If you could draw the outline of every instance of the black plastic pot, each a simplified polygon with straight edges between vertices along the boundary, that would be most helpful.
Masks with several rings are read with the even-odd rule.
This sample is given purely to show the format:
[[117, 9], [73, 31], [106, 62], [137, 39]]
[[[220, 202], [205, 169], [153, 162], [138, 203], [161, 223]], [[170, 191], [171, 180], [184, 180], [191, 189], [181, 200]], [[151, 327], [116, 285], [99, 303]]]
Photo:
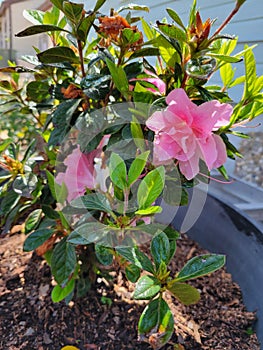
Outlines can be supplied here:
[[[195, 223], [187, 233], [189, 237], [193, 239], [203, 247], [211, 252], [225, 254], [227, 258], [227, 270], [233, 275], [233, 280], [237, 282], [241, 288], [244, 302], [248, 310], [257, 312], [256, 332], [263, 350], [263, 231], [262, 226], [255, 222], [243, 213], [228, 204], [224, 203], [211, 195], [208, 195], [203, 209], [199, 217]], [[188, 208], [182, 207], [178, 209], [172, 223], [176, 229], [180, 229], [181, 225], [185, 218]], [[170, 215], [164, 212], [164, 216], [160, 220], [165, 223]]]

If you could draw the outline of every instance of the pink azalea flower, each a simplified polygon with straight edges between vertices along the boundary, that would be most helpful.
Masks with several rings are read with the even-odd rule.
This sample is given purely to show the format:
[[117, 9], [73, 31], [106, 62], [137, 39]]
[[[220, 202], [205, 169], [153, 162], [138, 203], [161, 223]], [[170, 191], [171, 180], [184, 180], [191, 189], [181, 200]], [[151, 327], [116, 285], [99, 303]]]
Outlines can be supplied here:
[[59, 172], [56, 178], [56, 182], [61, 185], [63, 181], [67, 188], [68, 192], [67, 199], [69, 202], [76, 198], [85, 194], [87, 188], [89, 189], [93, 189], [98, 186], [103, 190], [106, 190], [105, 185], [105, 180], [108, 175], [108, 169], [102, 168], [98, 161], [95, 165], [95, 158], [99, 158], [102, 152], [102, 148], [106, 145], [109, 139], [109, 136], [105, 135], [98, 146], [98, 148], [86, 154], [82, 153], [79, 146], [74, 149], [72, 153], [68, 155], [64, 161], [64, 163], [67, 167], [65, 173]]
[[56, 177], [56, 182], [61, 185], [63, 183], [66, 185], [68, 192], [67, 198], [69, 202], [78, 197], [84, 194], [87, 188], [92, 189], [95, 187], [94, 183], [95, 175], [96, 177], [94, 166], [94, 159], [98, 154], [98, 150], [93, 151], [87, 154], [81, 153], [79, 146], [74, 149], [72, 153], [65, 158], [64, 164], [68, 167], [64, 173], [60, 172], [58, 174]]
[[189, 180], [194, 178], [199, 172], [199, 160], [202, 159], [206, 164], [209, 170], [219, 167], [224, 164], [227, 158], [226, 147], [221, 137], [213, 132], [223, 126], [228, 124], [233, 110], [232, 106], [228, 104], [222, 104], [215, 100], [206, 102], [199, 106], [195, 105], [189, 98], [183, 89], [176, 89], [167, 95], [166, 101], [169, 106], [163, 111], [157, 111], [149, 118], [146, 124], [149, 128], [155, 132], [154, 147], [154, 159], [157, 164], [167, 164], [174, 160], [178, 161], [180, 170], [185, 177]]

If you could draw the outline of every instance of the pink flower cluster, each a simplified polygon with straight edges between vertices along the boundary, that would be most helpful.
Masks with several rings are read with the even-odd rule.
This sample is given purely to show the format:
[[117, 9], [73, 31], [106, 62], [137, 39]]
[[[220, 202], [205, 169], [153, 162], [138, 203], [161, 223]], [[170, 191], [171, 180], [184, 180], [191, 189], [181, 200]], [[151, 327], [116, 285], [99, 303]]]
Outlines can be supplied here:
[[105, 184], [105, 180], [108, 175], [108, 169], [101, 166], [100, 162], [95, 163], [95, 158], [98, 159], [100, 158], [102, 153], [102, 149], [107, 143], [109, 139], [108, 135], [104, 136], [96, 149], [88, 153], [82, 153], [79, 146], [74, 149], [72, 153], [68, 155], [64, 161], [64, 165], [66, 165], [66, 172], [59, 172], [56, 177], [56, 182], [61, 185], [63, 182], [66, 186], [68, 191], [67, 199], [69, 202], [74, 199], [85, 194], [86, 189], [94, 189], [99, 186], [102, 191], [106, 191]]
[[206, 164], [209, 171], [214, 168], [217, 168], [224, 164], [227, 158], [226, 147], [221, 137], [213, 132], [223, 126], [228, 124], [233, 111], [231, 104], [222, 104], [215, 100], [204, 103], [198, 106], [191, 101], [184, 90], [180, 88], [174, 90], [168, 94], [166, 100], [168, 107], [162, 111], [157, 111], [147, 120], [146, 125], [155, 132], [154, 147], [154, 161], [158, 164], [167, 164], [175, 160], [178, 161], [180, 171], [188, 180], [193, 179], [199, 172], [199, 162], [201, 158]]
[[91, 152], [87, 154], [81, 153], [79, 146], [74, 149], [72, 153], [66, 157], [64, 163], [67, 167], [65, 172], [59, 172], [56, 178], [56, 182], [61, 185], [63, 183], [66, 185], [68, 192], [67, 198], [69, 202], [74, 199], [84, 194], [87, 188], [92, 189], [95, 187], [94, 184], [95, 172], [94, 163], [94, 159], [98, 154], [97, 150]]

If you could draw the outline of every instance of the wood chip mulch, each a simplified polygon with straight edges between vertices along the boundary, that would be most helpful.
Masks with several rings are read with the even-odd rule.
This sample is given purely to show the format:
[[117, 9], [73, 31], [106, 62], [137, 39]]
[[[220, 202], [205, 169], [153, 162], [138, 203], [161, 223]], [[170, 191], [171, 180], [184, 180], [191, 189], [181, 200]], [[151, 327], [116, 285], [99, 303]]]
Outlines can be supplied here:
[[[91, 291], [87, 297], [72, 302], [68, 305], [62, 302], [55, 304], [50, 299], [52, 279], [48, 265], [39, 257], [22, 251], [22, 244], [25, 237], [21, 234], [10, 235], [0, 239], [0, 349], [7, 350], [59, 350], [66, 345], [73, 345], [82, 350], [140, 349], [144, 350], [151, 349], [148, 344], [138, 342], [136, 329], [139, 317], [144, 307], [143, 302], [136, 303], [130, 300], [134, 285], [128, 283], [122, 277], [121, 272], [113, 272], [114, 278], [113, 286], [100, 278], [96, 286], [97, 291]], [[256, 335], [252, 330], [256, 320], [255, 314], [246, 310], [243, 304], [240, 290], [237, 284], [233, 283], [230, 275], [224, 268], [208, 277], [203, 277], [191, 283], [201, 291], [201, 300], [197, 305], [185, 307], [167, 295], [167, 299], [175, 316], [175, 333], [170, 342], [162, 349], [179, 350], [242, 350], [260, 350]], [[184, 235], [178, 242], [178, 250], [171, 267], [175, 274], [190, 257], [206, 253]], [[110, 298], [112, 302], [111, 306], [102, 304], [102, 297]]]

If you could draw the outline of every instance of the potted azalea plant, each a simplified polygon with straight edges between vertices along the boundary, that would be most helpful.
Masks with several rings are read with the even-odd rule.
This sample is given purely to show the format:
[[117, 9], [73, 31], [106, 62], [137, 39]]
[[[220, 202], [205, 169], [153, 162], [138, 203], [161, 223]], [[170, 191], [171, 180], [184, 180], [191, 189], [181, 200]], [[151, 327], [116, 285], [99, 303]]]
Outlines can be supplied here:
[[[188, 189], [209, 181], [211, 169], [216, 169], [228, 180], [224, 165], [228, 157], [234, 158], [240, 154], [229, 140], [229, 133], [244, 137], [234, 128], [251, 120], [262, 113], [262, 77], [256, 77], [253, 49], [246, 46], [242, 52], [233, 53], [238, 39], [220, 33], [246, 0], [237, 0], [233, 10], [222, 25], [213, 30], [213, 20], [208, 19], [203, 22], [195, 0], [190, 10], [188, 25], [184, 24], [174, 9], [167, 9], [168, 20], [152, 25], [133, 15], [137, 11], [148, 11], [148, 7], [131, 4], [103, 15], [101, 8], [107, 0], [98, 0], [91, 11], [87, 11], [83, 5], [61, 0], [51, 0], [53, 6], [49, 12], [34, 10], [26, 11], [25, 16], [34, 24], [16, 35], [22, 37], [45, 33], [50, 37], [51, 47], [41, 53], [36, 47], [36, 56], [24, 56], [25, 66], [10, 65], [0, 71], [10, 74], [10, 79], [2, 80], [0, 84], [6, 104], [12, 106], [35, 125], [35, 136], [33, 142], [20, 144], [9, 137], [1, 145], [1, 165], [3, 169], [1, 199], [1, 219], [6, 233], [21, 216], [25, 217], [24, 231], [27, 236], [24, 245], [24, 251], [34, 250], [46, 259], [56, 282], [52, 294], [53, 301], [70, 300], [87, 294], [99, 274], [105, 273], [108, 265], [116, 264], [126, 273], [126, 278], [135, 284], [134, 299], [148, 301], [139, 321], [138, 328], [139, 337], [157, 349], [166, 344], [173, 334], [174, 317], [165, 297], [167, 292], [186, 305], [197, 303], [200, 297], [199, 291], [186, 282], [217, 270], [225, 264], [225, 255], [209, 254], [194, 257], [174, 276], [169, 269], [169, 263], [176, 253], [176, 242], [181, 235], [172, 226], [161, 224], [155, 216], [163, 211], [160, 199], [176, 207], [187, 205]], [[228, 94], [229, 89], [238, 84], [244, 84], [243, 98], [234, 105]], [[209, 79], [216, 72], [221, 72], [222, 86], [210, 85]], [[241, 77], [235, 77], [234, 64], [244, 64], [247, 72]]]

